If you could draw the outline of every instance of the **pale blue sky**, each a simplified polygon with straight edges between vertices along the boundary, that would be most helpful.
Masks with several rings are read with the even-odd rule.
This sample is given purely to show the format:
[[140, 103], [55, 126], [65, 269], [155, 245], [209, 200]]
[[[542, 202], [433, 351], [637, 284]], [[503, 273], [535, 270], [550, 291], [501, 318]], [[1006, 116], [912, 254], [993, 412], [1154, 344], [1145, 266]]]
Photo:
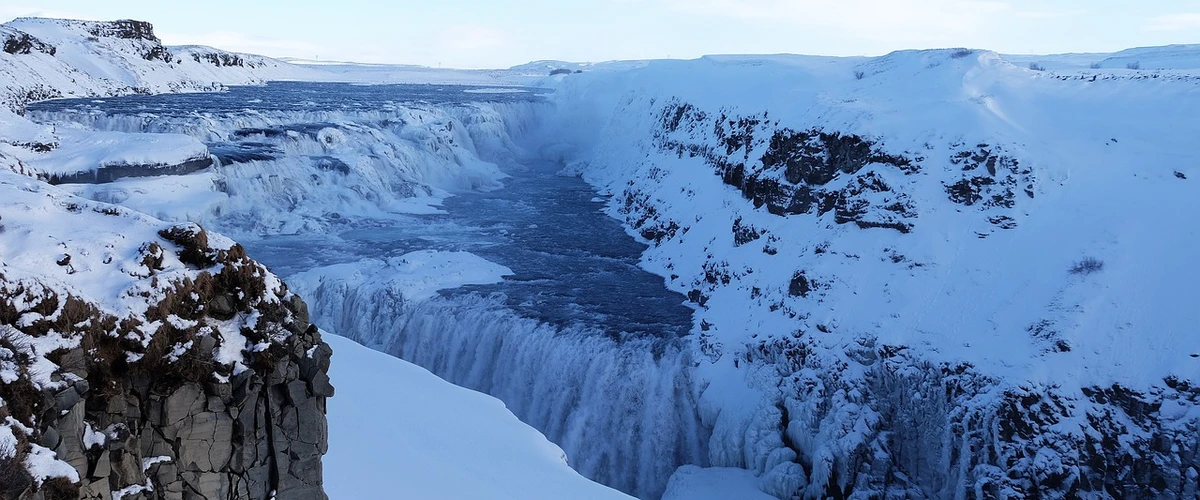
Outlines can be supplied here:
[[690, 58], [713, 53], [796, 53], [834, 55], [879, 55], [896, 49], [964, 46], [1013, 53], [1113, 51], [1128, 47], [1200, 42], [1200, 0], [837, 0], [822, 2], [807, 0], [440, 0], [291, 0], [206, 0], [202, 2], [115, 0], [15, 0], [16, 5], [0, 6], [0, 21], [23, 15], [101, 19], [134, 18], [153, 22], [160, 37], [168, 44], [201, 44], [264, 55], [473, 68], [505, 67], [538, 59], [585, 61], [657, 58]]

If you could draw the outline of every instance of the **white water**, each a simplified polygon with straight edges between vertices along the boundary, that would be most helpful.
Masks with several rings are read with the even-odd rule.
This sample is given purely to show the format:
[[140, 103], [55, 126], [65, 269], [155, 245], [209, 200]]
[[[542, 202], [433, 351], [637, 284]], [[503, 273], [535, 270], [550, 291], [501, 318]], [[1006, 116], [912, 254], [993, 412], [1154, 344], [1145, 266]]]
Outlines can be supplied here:
[[[685, 299], [665, 289], [661, 279], [636, 267], [643, 246], [626, 235], [617, 222], [603, 215], [592, 191], [580, 179], [555, 177], [557, 167], [514, 160], [523, 156], [512, 140], [532, 127], [545, 103], [527, 102], [386, 104], [376, 108], [283, 110], [268, 101], [262, 110], [237, 108], [224, 94], [221, 112], [206, 112], [203, 99], [193, 96], [154, 96], [155, 108], [147, 110], [114, 98], [111, 109], [42, 109], [31, 112], [39, 121], [134, 133], [185, 133], [213, 145], [247, 147], [273, 158], [236, 159], [208, 174], [224, 196], [206, 204], [173, 203], [171, 197], [151, 203], [160, 187], [177, 181], [190, 196], [211, 196], [206, 184], [166, 179], [84, 187], [85, 195], [159, 209], [154, 215], [200, 221], [243, 238], [252, 255], [283, 275], [366, 258], [389, 258], [417, 249], [472, 251], [515, 270], [516, 276], [502, 285], [466, 289], [422, 302], [408, 303], [383, 278], [357, 286], [292, 277], [291, 284], [309, 303], [315, 324], [417, 364], [450, 381], [501, 398], [518, 417], [542, 431], [566, 452], [571, 465], [589, 478], [647, 499], [660, 497], [672, 473], [683, 464], [707, 465], [709, 431], [699, 419], [690, 342], [691, 312], [679, 304]], [[391, 210], [415, 196], [438, 198], [457, 193], [444, 207], [449, 215], [398, 215]], [[504, 164], [506, 173], [481, 158]], [[487, 196], [472, 191], [500, 188]], [[341, 163], [331, 169], [325, 157]]]
[[691, 365], [686, 342], [648, 339], [618, 343], [597, 332], [574, 328], [559, 328], [514, 314], [497, 299], [470, 295], [443, 297], [409, 306], [397, 295], [378, 290], [359, 291], [321, 285], [305, 294], [316, 321], [376, 349], [399, 356], [428, 369], [451, 382], [499, 397], [521, 419], [537, 428], [566, 451], [570, 465], [583, 474], [602, 483], [645, 498], [660, 496], [671, 473], [682, 464], [704, 462], [706, 431], [697, 419], [694, 389], [689, 373]]

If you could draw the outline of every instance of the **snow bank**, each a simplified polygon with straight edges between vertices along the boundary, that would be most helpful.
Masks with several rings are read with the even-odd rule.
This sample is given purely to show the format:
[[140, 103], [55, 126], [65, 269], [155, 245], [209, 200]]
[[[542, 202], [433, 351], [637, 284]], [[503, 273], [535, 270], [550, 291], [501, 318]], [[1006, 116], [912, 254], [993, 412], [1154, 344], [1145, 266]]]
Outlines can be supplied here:
[[758, 486], [758, 480], [753, 473], [744, 469], [732, 468], [702, 468], [692, 465], [680, 467], [672, 476], [662, 500], [726, 500], [730, 499], [747, 500], [771, 500], [777, 498], [761, 492]]
[[63, 176], [99, 170], [126, 167], [131, 170], [139, 167], [149, 170], [162, 169], [179, 165], [192, 161], [203, 161], [208, 164], [209, 151], [205, 145], [192, 137], [180, 134], [132, 134], [117, 132], [98, 132], [68, 129], [59, 129], [56, 133], [60, 146], [47, 153], [26, 155], [26, 164], [40, 174], [51, 176]]
[[420, 367], [361, 346], [349, 340], [330, 335], [325, 337], [336, 352], [330, 374], [339, 394], [329, 403], [330, 448], [325, 460], [326, 490], [332, 500], [367, 498], [402, 498], [593, 499], [630, 497], [585, 479], [568, 466], [564, 453], [540, 433], [515, 418], [499, 400], [445, 382]]
[[404, 301], [417, 302], [435, 296], [437, 291], [472, 284], [483, 284], [496, 283], [513, 272], [509, 269], [467, 252], [444, 252], [429, 250], [423, 250], [409, 253], [383, 261], [374, 259], [313, 269], [290, 277], [289, 281], [295, 285], [312, 291], [326, 283], [351, 290], [366, 286], [380, 287], [399, 294]]

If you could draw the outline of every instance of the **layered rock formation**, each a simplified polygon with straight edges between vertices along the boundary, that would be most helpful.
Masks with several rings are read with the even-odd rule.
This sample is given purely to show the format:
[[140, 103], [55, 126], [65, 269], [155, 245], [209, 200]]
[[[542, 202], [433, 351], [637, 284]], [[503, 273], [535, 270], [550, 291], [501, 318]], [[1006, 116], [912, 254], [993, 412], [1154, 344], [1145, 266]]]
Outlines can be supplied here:
[[[0, 186], [15, 209], [6, 210], [0, 231], [0, 418], [0, 498], [39, 499], [86, 498], [93, 499], [323, 499], [321, 457], [327, 451], [325, 400], [334, 393], [327, 374], [332, 352], [308, 317], [306, 304], [236, 244], [193, 225], [170, 226], [122, 208], [78, 199], [34, 180], [3, 173]], [[39, 222], [45, 213], [53, 214], [54, 223]]]

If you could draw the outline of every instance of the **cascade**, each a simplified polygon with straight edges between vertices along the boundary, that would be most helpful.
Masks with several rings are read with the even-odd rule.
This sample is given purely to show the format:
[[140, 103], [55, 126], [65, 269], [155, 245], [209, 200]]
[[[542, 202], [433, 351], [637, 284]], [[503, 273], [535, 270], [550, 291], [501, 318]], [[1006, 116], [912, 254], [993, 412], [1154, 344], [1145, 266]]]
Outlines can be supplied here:
[[[686, 317], [668, 332], [618, 336], [594, 317], [558, 324], [506, 301], [503, 294], [464, 290], [422, 301], [406, 301], [401, 293], [382, 284], [354, 286], [293, 276], [287, 280], [309, 303], [315, 325], [420, 365], [448, 381], [498, 397], [518, 416], [563, 448], [571, 465], [587, 477], [646, 499], [661, 496], [671, 475], [681, 464], [707, 464], [709, 430], [700, 420], [690, 337], [679, 335], [692, 327]], [[501, 188], [506, 175], [494, 162], [522, 172], [524, 153], [513, 141], [530, 132], [550, 105], [544, 102], [388, 103], [376, 109], [244, 109], [239, 105], [210, 111], [203, 102], [179, 103], [199, 96], [155, 96], [172, 104], [152, 113], [122, 107], [120, 99], [109, 100], [113, 108], [32, 107], [29, 116], [44, 123], [132, 133], [185, 133], [207, 144], [217, 160], [213, 182], [226, 197], [207, 206], [186, 206], [155, 216], [196, 220], [243, 238], [254, 253], [257, 238], [283, 234], [328, 235], [331, 248], [339, 243], [337, 232], [352, 228], [354, 217], [404, 225], [413, 219], [390, 219], [382, 215], [410, 199]], [[354, 251], [337, 251], [297, 263], [294, 249], [256, 254], [279, 274], [294, 274], [355, 257]], [[89, 193], [94, 198], [137, 206], [137, 195], [118, 185], [99, 185]], [[652, 300], [642, 308], [662, 307]], [[618, 229], [614, 237], [630, 239]]]

